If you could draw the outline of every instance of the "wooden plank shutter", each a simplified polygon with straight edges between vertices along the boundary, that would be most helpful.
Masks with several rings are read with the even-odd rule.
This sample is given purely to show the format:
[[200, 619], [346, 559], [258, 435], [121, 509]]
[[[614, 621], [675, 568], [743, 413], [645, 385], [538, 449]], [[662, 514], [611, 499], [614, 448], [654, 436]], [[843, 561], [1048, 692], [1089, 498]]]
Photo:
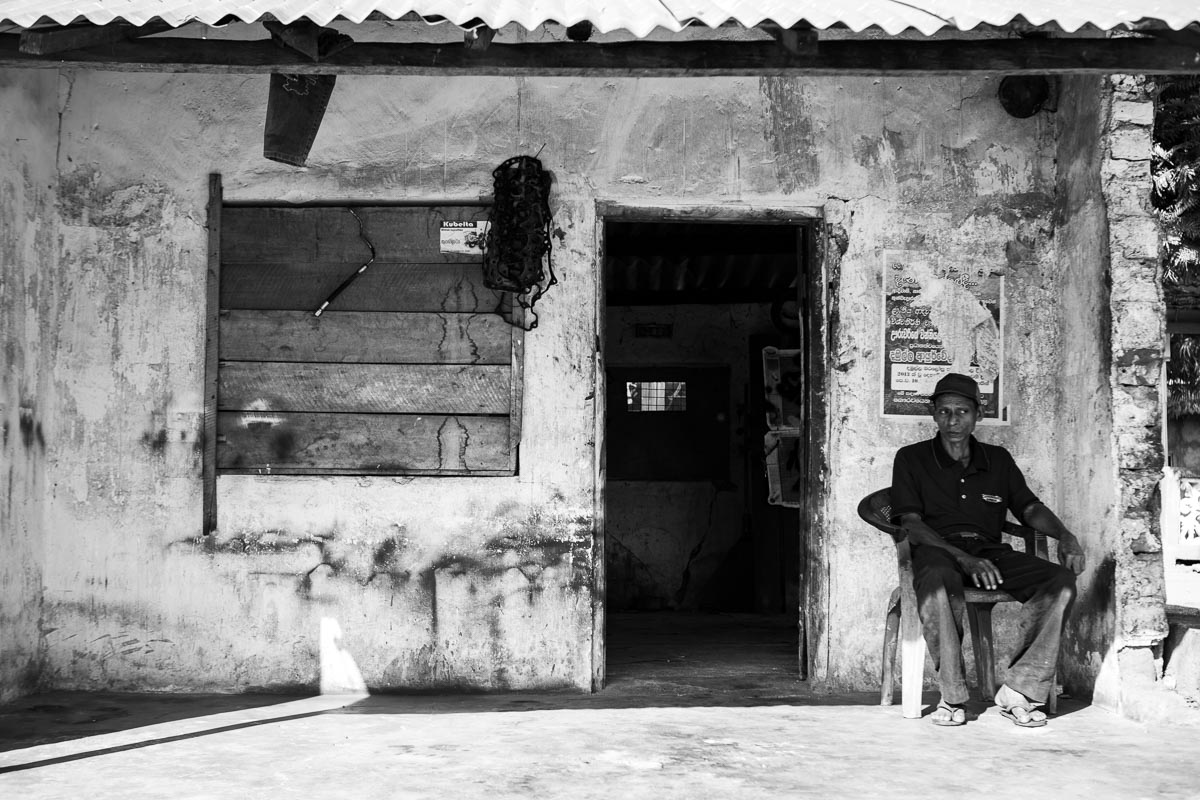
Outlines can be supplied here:
[[[480, 254], [442, 253], [440, 245], [441, 221], [484, 220], [487, 208], [467, 206], [413, 207], [294, 207], [225, 205], [221, 217], [216, 462], [220, 474], [514, 475], [520, 424], [522, 331], [497, 314], [506, 297], [483, 286]], [[319, 318], [313, 313], [342, 281], [371, 257], [366, 238], [375, 249], [375, 260]]]

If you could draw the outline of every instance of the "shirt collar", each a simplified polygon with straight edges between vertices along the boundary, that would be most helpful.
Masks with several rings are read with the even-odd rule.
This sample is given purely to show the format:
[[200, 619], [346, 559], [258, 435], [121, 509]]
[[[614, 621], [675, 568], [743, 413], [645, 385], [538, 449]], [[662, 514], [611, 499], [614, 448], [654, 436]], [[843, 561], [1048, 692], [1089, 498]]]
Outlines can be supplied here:
[[[967, 470], [973, 472], [987, 470], [991, 464], [985, 449], [972, 434], [969, 438], [971, 457]], [[958, 461], [949, 455], [940, 441], [940, 436], [935, 434], [931, 442], [934, 453], [935, 461], [941, 469], [946, 469], [958, 465]]]

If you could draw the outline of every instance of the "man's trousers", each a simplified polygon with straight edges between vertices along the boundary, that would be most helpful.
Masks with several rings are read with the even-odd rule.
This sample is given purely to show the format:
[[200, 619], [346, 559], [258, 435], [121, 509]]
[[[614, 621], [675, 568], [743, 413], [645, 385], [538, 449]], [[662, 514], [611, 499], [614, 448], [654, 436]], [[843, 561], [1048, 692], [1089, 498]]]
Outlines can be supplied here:
[[[1075, 596], [1075, 574], [1066, 567], [1014, 550], [1008, 545], [969, 536], [949, 534], [942, 537], [950, 544], [975, 557], [988, 559], [997, 567], [1004, 581], [996, 588], [1009, 594], [1022, 603], [1020, 618], [1021, 639], [1010, 663], [1004, 683], [1036, 703], [1044, 703], [1052, 690], [1064, 622]], [[969, 699], [962, 652], [963, 618], [965, 609], [964, 582], [971, 588], [977, 588], [948, 551], [929, 545], [914, 545], [912, 549], [914, 584], [923, 631], [939, 679], [943, 701], [959, 705]]]

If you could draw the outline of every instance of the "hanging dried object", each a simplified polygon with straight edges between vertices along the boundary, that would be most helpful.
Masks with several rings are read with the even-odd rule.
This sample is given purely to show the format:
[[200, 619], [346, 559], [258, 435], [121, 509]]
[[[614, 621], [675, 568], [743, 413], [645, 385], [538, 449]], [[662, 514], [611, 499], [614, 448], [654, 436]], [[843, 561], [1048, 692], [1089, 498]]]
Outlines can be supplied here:
[[525, 330], [537, 328], [537, 317], [532, 308], [546, 291], [557, 282], [552, 266], [549, 197], [551, 177], [536, 157], [516, 156], [505, 161], [493, 171], [494, 183], [494, 197], [484, 244], [483, 275], [485, 285], [493, 290], [511, 292], [520, 307], [529, 310], [532, 318]]

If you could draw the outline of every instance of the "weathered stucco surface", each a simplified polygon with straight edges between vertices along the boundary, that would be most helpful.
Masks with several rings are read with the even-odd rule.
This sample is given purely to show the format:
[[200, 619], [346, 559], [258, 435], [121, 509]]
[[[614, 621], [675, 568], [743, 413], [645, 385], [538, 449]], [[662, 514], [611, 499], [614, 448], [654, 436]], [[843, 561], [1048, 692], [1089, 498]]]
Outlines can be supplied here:
[[[1054, 117], [1041, 114], [1023, 121], [1008, 117], [995, 102], [995, 84], [971, 79], [954, 91], [940, 82], [889, 82], [893, 104], [901, 97], [914, 104], [889, 109], [883, 97], [878, 100], [879, 119], [863, 118], [866, 109], [855, 109], [859, 128], [878, 137], [871, 189], [862, 196], [840, 194], [847, 202], [826, 204], [841, 254], [835, 296], [837, 305], [830, 344], [829, 427], [829, 501], [823, 549], [825, 584], [810, 586], [829, 607], [824, 619], [809, 620], [817, 637], [810, 639], [814, 676], [838, 685], [877, 686], [884, 607], [896, 576], [894, 545], [858, 519], [855, 509], [862, 495], [890, 484], [893, 455], [899, 446], [933, 435], [935, 428], [927, 416], [908, 421], [884, 420], [880, 415], [883, 249], [906, 249], [933, 263], [968, 265], [1005, 276], [1004, 365], [1010, 425], [980, 427], [979, 438], [1011, 449], [1035, 491], [1053, 502], [1054, 456], [1061, 440], [1053, 416], [1060, 390], [1056, 364], [1063, 345], [1052, 325], [1063, 309], [1052, 288], [1056, 269], [1053, 257]], [[997, 614], [1001, 660], [1011, 624], [1006, 611]], [[936, 86], [946, 94], [930, 95]]]
[[44, 430], [48, 405], [43, 384], [45, 345], [37, 313], [53, 289], [52, 273], [57, 260], [54, 214], [55, 175], [54, 162], [57, 75], [44, 72], [16, 73], [0, 73], [0, 135], [0, 261], [0, 341], [3, 347], [3, 367], [0, 371], [0, 527], [0, 703], [34, 689], [41, 664], [41, 629], [44, 539], [42, 495], [45, 487], [46, 442]]
[[[1103, 266], [1084, 242], [1101, 223], [1083, 210], [1069, 249], [1055, 243], [1060, 118], [1047, 114], [1017, 121], [999, 109], [993, 77], [642, 80], [340, 77], [305, 170], [261, 158], [267, 77], [68, 73], [8, 76], [4, 85], [38, 86], [52, 107], [33, 104], [24, 122], [45, 144], [4, 162], [3, 182], [17, 193], [2, 213], [53, 219], [25, 171], [49, 175], [62, 220], [41, 235], [54, 251], [52, 270], [24, 243], [18, 272], [41, 280], [29, 332], [3, 323], [8, 350], [29, 356], [29, 341], [45, 341], [38, 412], [46, 454], [45, 493], [22, 489], [18, 498], [44, 497], [44, 685], [66, 688], [220, 689], [317, 684], [322, 620], [341, 628], [341, 644], [371, 687], [589, 687], [600, 668], [591, 649], [601, 572], [596, 464], [597, 203], [824, 210], [841, 259], [830, 290], [836, 312], [827, 367], [828, 469], [823, 529], [810, 538], [810, 675], [827, 686], [876, 686], [884, 603], [896, 580], [892, 544], [858, 520], [854, 507], [864, 492], [888, 484], [894, 449], [932, 431], [931, 423], [884, 421], [879, 415], [882, 250], [905, 247], [946, 262], [969, 262], [1006, 275], [1005, 363], [1011, 424], [981, 434], [1012, 449], [1034, 486], [1086, 540], [1093, 565], [1105, 564], [1112, 507], [1063, 488], [1064, 452], [1083, 452], [1074, 475], [1113, 469], [1107, 443], [1087, 423], [1107, 408], [1104, 394], [1080, 409], [1075, 391], [1107, 384], [1105, 345], [1077, 350], [1073, 339], [1093, 333], [1099, 303], [1090, 281], [1103, 281]], [[561, 281], [540, 303], [540, 326], [526, 337], [524, 428], [517, 478], [431, 479], [237, 477], [220, 479], [218, 533], [206, 541], [199, 530], [207, 174], [220, 172], [228, 200], [359, 200], [443, 202], [489, 196], [492, 169], [508, 156], [539, 151], [554, 174], [555, 266]], [[5, 417], [15, 423], [17, 387], [4, 383]], [[1092, 632], [1075, 655], [1089, 658], [1103, 632]]]

